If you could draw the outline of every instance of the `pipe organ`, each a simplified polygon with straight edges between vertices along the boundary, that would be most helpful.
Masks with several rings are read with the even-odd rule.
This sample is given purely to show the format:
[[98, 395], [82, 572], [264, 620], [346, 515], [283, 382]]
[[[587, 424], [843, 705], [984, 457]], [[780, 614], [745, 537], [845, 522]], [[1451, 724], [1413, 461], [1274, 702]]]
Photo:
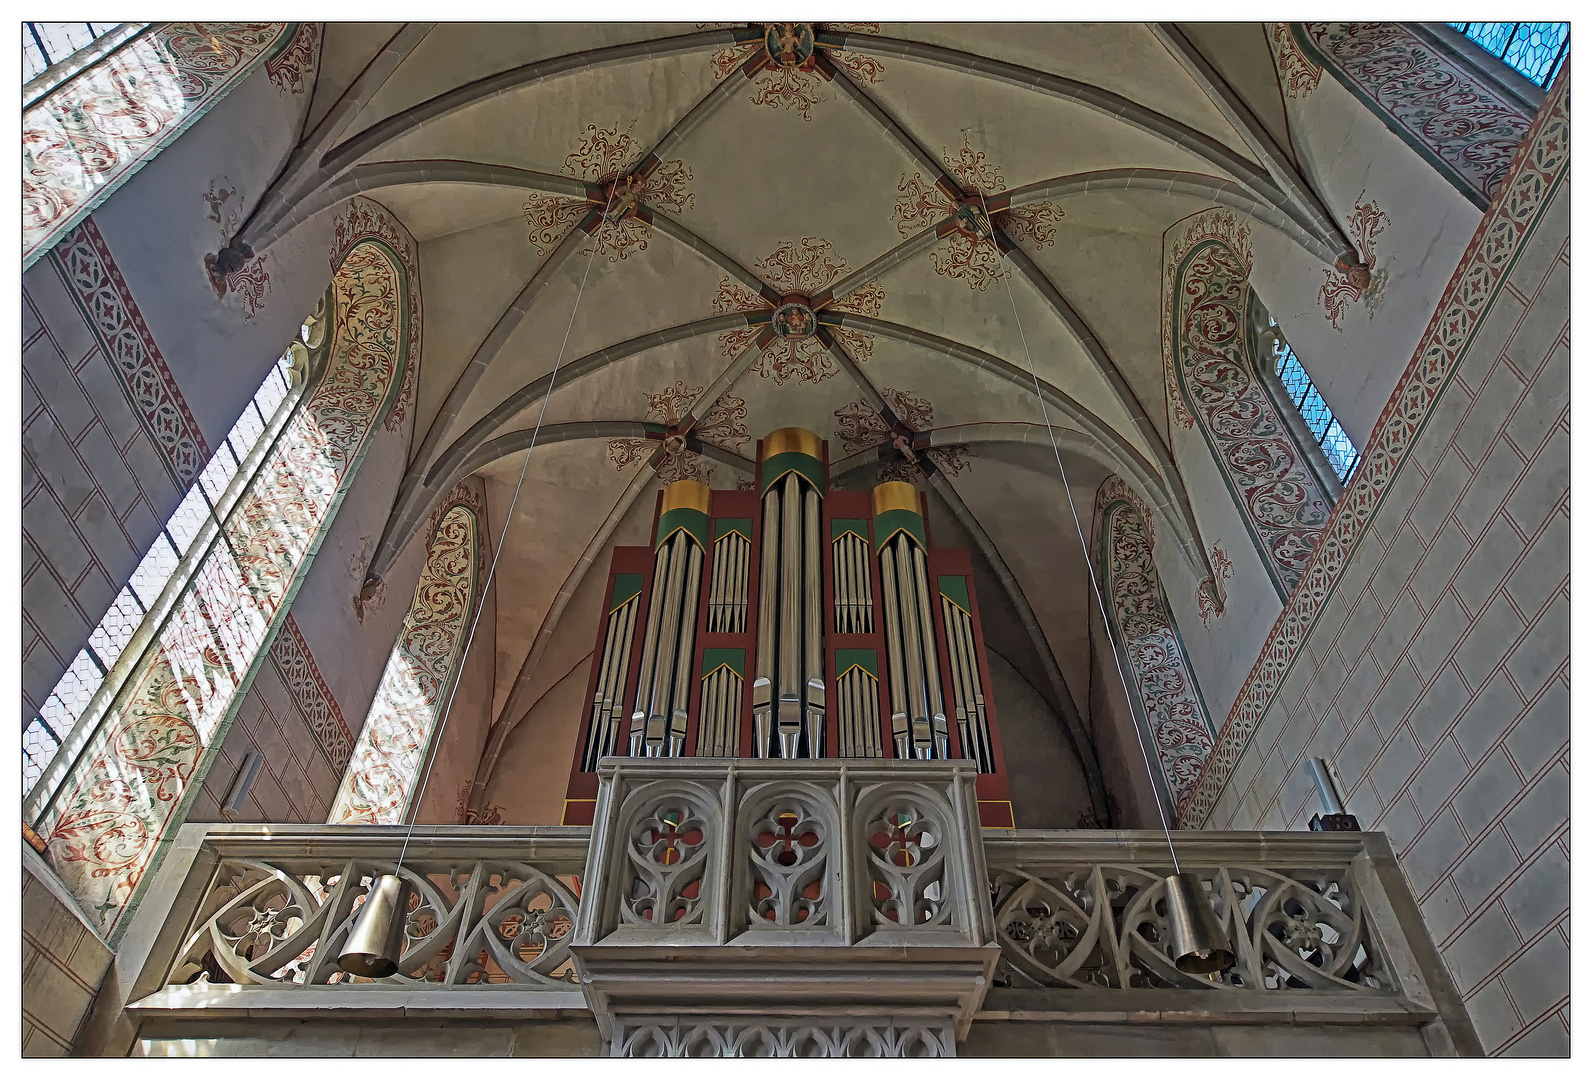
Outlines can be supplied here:
[[613, 552], [565, 808], [565, 824], [589, 824], [597, 792], [596, 763], [604, 756], [927, 759], [975, 760], [980, 817], [987, 827], [1013, 827], [970, 560], [966, 551], [931, 547], [922, 497], [912, 484], [890, 481], [867, 491], [829, 490], [827, 445], [809, 430], [785, 427], [759, 441], [756, 490], [713, 490], [694, 480], [675, 481], [659, 494], [651, 548], [617, 547]]

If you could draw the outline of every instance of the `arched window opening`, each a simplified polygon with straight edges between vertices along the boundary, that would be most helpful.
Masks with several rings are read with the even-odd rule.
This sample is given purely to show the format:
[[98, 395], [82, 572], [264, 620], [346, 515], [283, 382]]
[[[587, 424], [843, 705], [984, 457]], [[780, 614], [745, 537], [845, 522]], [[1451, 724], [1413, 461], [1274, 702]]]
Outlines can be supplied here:
[[450, 692], [462, 665], [468, 617], [479, 600], [478, 580], [482, 548], [480, 519], [471, 507], [457, 502], [443, 513], [434, 530], [419, 581], [328, 818], [328, 824], [403, 824], [416, 806], [419, 786]]
[[[319, 348], [324, 340], [325, 299], [300, 327], [299, 340], [289, 345], [266, 375], [250, 402], [161, 530], [123, 588], [36, 715], [23, 728], [23, 792], [28, 797], [85, 714], [133, 640], [151, 619], [151, 612], [165, 612], [196, 567], [179, 574], [185, 563], [195, 564], [217, 528], [260, 467], [265, 449], [281, 431], [303, 391], [311, 348]], [[113, 694], [120, 680], [114, 679], [105, 696]]]
[[1548, 87], [1563, 63], [1568, 49], [1569, 24], [1545, 22], [1451, 22], [1447, 24], [1512, 67], [1538, 86]]

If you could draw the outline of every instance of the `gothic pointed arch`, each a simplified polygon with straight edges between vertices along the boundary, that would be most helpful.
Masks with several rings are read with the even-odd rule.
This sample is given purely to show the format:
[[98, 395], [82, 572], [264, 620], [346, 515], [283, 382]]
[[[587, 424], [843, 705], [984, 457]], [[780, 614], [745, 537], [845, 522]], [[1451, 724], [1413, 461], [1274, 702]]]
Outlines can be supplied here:
[[464, 659], [470, 617], [481, 598], [481, 571], [484, 549], [484, 493], [478, 479], [459, 484], [433, 517], [425, 561], [410, 608], [403, 621], [334, 803], [327, 824], [402, 824], [416, 801], [429, 754]]
[[1334, 502], [1307, 464], [1307, 456], [1259, 380], [1245, 326], [1252, 264], [1248, 227], [1231, 210], [1207, 210], [1168, 230], [1164, 247], [1162, 343], [1170, 419], [1185, 429], [1198, 428], [1278, 593], [1284, 601], [1296, 586], [1325, 529]]
[[413, 239], [380, 208], [371, 203], [352, 227], [340, 227], [333, 261], [331, 334], [324, 354], [311, 364], [310, 381], [288, 405], [283, 425], [250, 475], [240, 474], [229, 493], [214, 492], [218, 526], [190, 556], [192, 569], [173, 580], [149, 643], [108, 679], [61, 754], [62, 769], [28, 810], [49, 862], [99, 928], [114, 943], [170, 828], [183, 821], [260, 664], [313, 560], [316, 549], [370, 447], [374, 431], [392, 414], [420, 347]]
[[1174, 807], [1195, 782], [1214, 745], [1215, 732], [1153, 562], [1153, 533], [1148, 512], [1137, 496], [1119, 476], [1112, 475], [1100, 486], [1095, 503], [1093, 550], [1111, 638], [1124, 659], [1134, 722], [1140, 724], [1160, 775], [1159, 782]]

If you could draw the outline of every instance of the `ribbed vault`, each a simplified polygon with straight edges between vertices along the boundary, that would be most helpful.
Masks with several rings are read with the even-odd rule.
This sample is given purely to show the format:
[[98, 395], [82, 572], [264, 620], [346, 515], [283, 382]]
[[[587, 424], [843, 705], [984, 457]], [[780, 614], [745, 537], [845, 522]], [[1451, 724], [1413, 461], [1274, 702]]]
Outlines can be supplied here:
[[[496, 530], [523, 464], [526, 478], [497, 574], [495, 719], [474, 801], [514, 728], [587, 650], [595, 628], [576, 618], [582, 583], [667, 478], [691, 474], [729, 488], [750, 477], [756, 438], [777, 426], [804, 425], [828, 439], [835, 476], [859, 485], [917, 470], [976, 540], [1049, 669], [1032, 680], [1051, 689], [1075, 739], [1085, 739], [1088, 660], [1064, 653], [1087, 647], [1086, 572], [1053, 469], [1058, 449], [1086, 513], [1100, 478], [1115, 473], [1134, 489], [1191, 581], [1211, 573], [1183, 479], [1171, 457], [1159, 339], [1161, 231], [1211, 204], [1229, 207], [1284, 237], [1304, 263], [1328, 264], [1349, 248], [1269, 133], [1176, 29], [1123, 23], [1079, 26], [815, 24], [811, 49], [771, 59], [762, 25], [561, 24], [550, 26], [371, 24], [330, 31], [303, 145], [233, 241], [260, 250], [356, 194], [386, 204], [420, 241], [427, 327], [408, 467], [368, 571], [380, 578], [460, 479], [483, 476]], [[794, 299], [816, 311], [821, 329], [801, 342], [777, 336], [769, 324], [776, 307]], [[992, 489], [1046, 506], [1026, 517], [990, 503]], [[1256, 70], [1272, 67], [1261, 40]]]

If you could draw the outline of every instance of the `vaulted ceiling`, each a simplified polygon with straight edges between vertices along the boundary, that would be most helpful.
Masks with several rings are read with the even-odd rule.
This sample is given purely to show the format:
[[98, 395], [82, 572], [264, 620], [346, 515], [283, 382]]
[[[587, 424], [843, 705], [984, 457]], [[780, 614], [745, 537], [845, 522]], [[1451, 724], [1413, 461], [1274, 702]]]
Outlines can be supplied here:
[[[309, 128], [334, 109], [358, 110], [323, 159], [323, 199], [358, 191], [390, 207], [420, 242], [426, 330], [410, 474], [372, 568], [380, 573], [446, 490], [471, 472], [487, 477], [493, 514], [503, 514], [533, 429], [540, 427], [498, 571], [497, 706], [500, 711], [535, 642], [615, 520], [622, 540], [649, 516], [659, 476], [697, 475], [722, 488], [748, 480], [757, 437], [776, 427], [800, 424], [827, 437], [839, 482], [861, 486], [909, 467], [891, 447], [892, 432], [907, 432], [982, 525], [1028, 597], [1081, 705], [1087, 690], [1085, 573], [1045, 421], [1053, 423], [1087, 530], [1094, 486], [1116, 472], [1167, 513], [1169, 533], [1196, 560], [1187, 496], [1170, 461], [1160, 339], [1162, 231], [1214, 202], [1238, 207], [1321, 261], [1343, 249], [1321, 212], [1298, 192], [1269, 48], [1260, 26], [871, 24], [667, 25], [565, 23], [548, 25], [329, 25]], [[402, 57], [383, 82], [368, 76], [395, 54]], [[686, 449], [668, 456], [664, 436], [683, 433]], [[559, 628], [589, 642], [593, 625]]]

